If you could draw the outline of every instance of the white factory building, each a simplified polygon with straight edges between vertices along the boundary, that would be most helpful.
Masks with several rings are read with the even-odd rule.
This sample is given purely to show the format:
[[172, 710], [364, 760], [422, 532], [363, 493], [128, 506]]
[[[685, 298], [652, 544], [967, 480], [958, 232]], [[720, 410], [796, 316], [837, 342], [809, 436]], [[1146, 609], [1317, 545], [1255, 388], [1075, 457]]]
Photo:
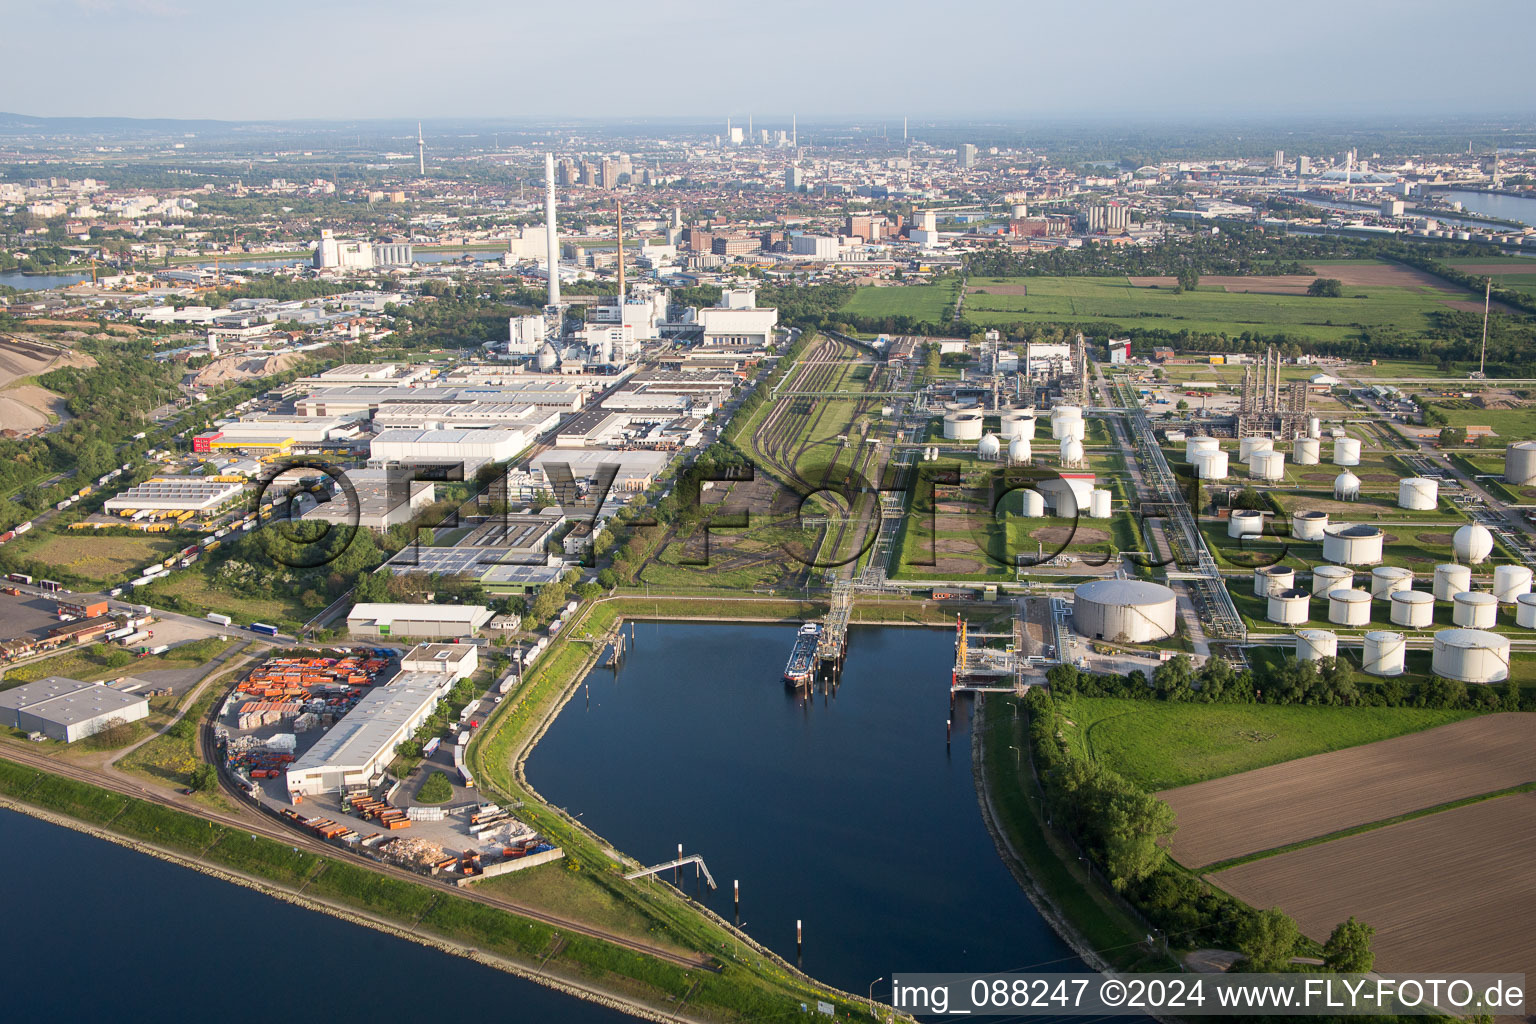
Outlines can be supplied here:
[[386, 402], [379, 406], [373, 417], [373, 425], [376, 430], [397, 429], [473, 429], [493, 427], [522, 429], [532, 434], [540, 434], [558, 425], [561, 415], [558, 410], [532, 404], [485, 402], [442, 403]]
[[210, 511], [240, 497], [244, 489], [243, 483], [218, 481], [199, 477], [158, 477], [137, 485], [104, 502], [103, 507], [106, 512], [137, 511]]
[[[393, 526], [408, 522], [420, 510], [435, 501], [435, 484], [430, 481], [411, 480], [407, 474], [398, 474], [392, 483], [389, 471], [379, 469], [349, 469], [345, 475], [351, 491], [338, 485], [328, 500], [303, 513], [304, 520], [326, 522], [340, 527], [359, 526], [381, 534]], [[296, 478], [305, 478], [306, 471], [290, 470], [278, 475], [273, 484], [285, 484]]]
[[143, 696], [125, 692], [101, 684], [53, 676], [0, 692], [0, 725], [28, 732], [39, 732], [51, 739], [68, 743], [93, 735], [116, 722], [130, 723], [148, 717], [148, 700]]
[[720, 306], [699, 309], [698, 320], [703, 329], [703, 342], [705, 346], [748, 347], [765, 347], [771, 344], [778, 319], [777, 308], [757, 308], [755, 289], [732, 289], [723, 292]]
[[317, 269], [372, 269], [374, 265], [373, 248], [370, 243], [361, 241], [337, 239], [330, 229], [324, 229], [314, 253], [313, 266]]
[[532, 443], [534, 435], [519, 428], [488, 428], [484, 429], [387, 429], [376, 435], [370, 445], [370, 462], [377, 465], [434, 462], [459, 462], [470, 464], [510, 460]]
[[347, 616], [348, 630], [357, 636], [460, 637], [472, 636], [490, 620], [492, 613], [489, 608], [479, 605], [450, 605], [395, 603], [362, 603], [354, 606]]

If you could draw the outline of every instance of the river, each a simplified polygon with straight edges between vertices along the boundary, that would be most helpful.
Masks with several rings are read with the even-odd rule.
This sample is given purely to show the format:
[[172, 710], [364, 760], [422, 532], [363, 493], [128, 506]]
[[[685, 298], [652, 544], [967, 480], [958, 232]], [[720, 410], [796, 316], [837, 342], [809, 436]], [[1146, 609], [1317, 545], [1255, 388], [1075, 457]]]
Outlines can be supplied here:
[[958, 701], [951, 747], [944, 744], [953, 638], [944, 630], [854, 626], [842, 683], [833, 695], [796, 698], [780, 679], [795, 630], [793, 626], [637, 623], [634, 645], [619, 674], [598, 668], [553, 723], [530, 757], [526, 773], [536, 789], [624, 851], [651, 865], [673, 859], [681, 841], [687, 853], [700, 853], [721, 887], [706, 901], [725, 918], [732, 916], [731, 881], [741, 880], [743, 927], [756, 938], [794, 963], [796, 919], [804, 920], [806, 972], [855, 994], [866, 994], [872, 981], [901, 972], [1085, 969], [1024, 896], [1002, 862], [982, 821], [971, 769], [970, 697]]
[[1461, 203], [1463, 210], [1483, 216], [1512, 221], [1531, 226], [1536, 226], [1536, 198], [1455, 190], [1437, 193], [1449, 201]]

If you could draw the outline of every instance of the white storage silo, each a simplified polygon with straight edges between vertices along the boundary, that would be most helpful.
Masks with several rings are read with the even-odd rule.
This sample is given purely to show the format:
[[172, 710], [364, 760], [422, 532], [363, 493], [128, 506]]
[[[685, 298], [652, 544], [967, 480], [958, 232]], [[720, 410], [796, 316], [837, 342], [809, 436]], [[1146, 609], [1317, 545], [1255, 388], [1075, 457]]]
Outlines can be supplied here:
[[1323, 543], [1323, 558], [1336, 564], [1356, 566], [1373, 565], [1381, 561], [1383, 555], [1384, 533], [1377, 527], [1361, 524], [1337, 524], [1326, 528]]
[[1319, 541], [1323, 539], [1328, 522], [1328, 513], [1317, 510], [1300, 510], [1293, 513], [1291, 519], [1292, 537], [1297, 540], [1308, 541]]
[[1351, 501], [1358, 499], [1360, 492], [1360, 480], [1356, 475], [1346, 469], [1335, 478], [1334, 485], [1334, 498], [1338, 500]]
[[1355, 438], [1342, 437], [1335, 439], [1333, 461], [1335, 465], [1345, 467], [1356, 466], [1360, 464], [1361, 448], [1361, 441]]
[[1536, 441], [1521, 441], [1507, 446], [1505, 454], [1504, 481], [1511, 484], [1524, 485], [1536, 482]]
[[1308, 621], [1310, 613], [1310, 594], [1304, 589], [1287, 588], [1280, 590], [1274, 590], [1267, 594], [1267, 618], [1270, 622], [1286, 625], [1299, 625]]
[[1195, 464], [1197, 455], [1202, 452], [1219, 450], [1220, 442], [1215, 438], [1207, 436], [1188, 437], [1185, 442], [1185, 462], [1191, 464]]
[[[1081, 417], [1081, 409], [1074, 406], [1059, 406], [1052, 410], [1051, 422], [1053, 438], [1059, 440], [1073, 437], [1080, 439], [1084, 436], [1085, 426]], [[1071, 410], [1071, 414], [1064, 412], [1064, 410]]]
[[1320, 419], [1315, 415], [1309, 417], [1307, 423], [1307, 436], [1312, 439], [1321, 439], [1321, 430]]
[[1021, 492], [1022, 496], [1022, 516], [1035, 518], [1045, 516], [1045, 503], [1044, 496], [1037, 490], [1030, 489]]
[[1081, 420], [1084, 412], [1080, 406], [1065, 404], [1055, 406], [1051, 409], [1050, 417], [1053, 422], [1060, 420]]
[[1470, 523], [1455, 532], [1451, 539], [1451, 550], [1456, 553], [1456, 561], [1475, 566], [1493, 552], [1493, 534], [1489, 533], [1487, 527], [1480, 523]]
[[1316, 596], [1325, 595], [1338, 588], [1350, 589], [1353, 585], [1355, 572], [1347, 568], [1337, 565], [1319, 565], [1314, 568], [1312, 575], [1312, 593]]
[[1414, 577], [1413, 572], [1405, 568], [1390, 566], [1380, 566], [1371, 571], [1371, 592], [1373, 597], [1380, 599], [1389, 599], [1392, 593], [1411, 589]]
[[1268, 481], [1277, 481], [1282, 479], [1284, 475], [1284, 454], [1277, 451], [1267, 450], [1254, 453], [1250, 460], [1250, 474], [1253, 479]]
[[1522, 627], [1536, 629], [1536, 594], [1528, 594], [1517, 596], [1515, 609], [1516, 615], [1516, 624]]
[[1295, 570], [1279, 564], [1255, 568], [1253, 580], [1253, 592], [1255, 596], [1266, 597], [1273, 593], [1294, 588], [1295, 584]]
[[1328, 618], [1330, 622], [1348, 626], [1364, 626], [1370, 622], [1371, 604], [1371, 595], [1365, 590], [1337, 588], [1328, 593]]
[[973, 409], [956, 409], [946, 413], [943, 419], [943, 434], [946, 439], [975, 441], [980, 440], [983, 432], [983, 416], [980, 411]]
[[1510, 565], [1500, 565], [1494, 570], [1493, 593], [1500, 604], [1514, 604], [1520, 595], [1531, 593], [1533, 573], [1531, 569], [1524, 566]]
[[1085, 451], [1082, 442], [1076, 439], [1068, 438], [1060, 441], [1059, 448], [1060, 461], [1064, 465], [1072, 466], [1079, 465], [1085, 460]]
[[1298, 465], [1316, 465], [1320, 463], [1321, 446], [1319, 440], [1315, 438], [1299, 438], [1294, 442], [1293, 461]]
[[1399, 485], [1398, 505], [1402, 508], [1413, 510], [1432, 510], [1437, 506], [1438, 496], [1438, 484], [1436, 480], [1420, 477], [1403, 479]]
[[1429, 627], [1433, 624], [1434, 606], [1434, 596], [1424, 591], [1402, 590], [1390, 594], [1390, 619], [1393, 624], [1420, 629]]
[[1008, 443], [1008, 462], [1016, 464], [1021, 464], [1030, 461], [1032, 454], [1032, 446], [1030, 440], [1022, 436], [1015, 436]]
[[1174, 632], [1176, 607], [1175, 593], [1166, 586], [1146, 581], [1122, 579], [1103, 579], [1081, 584], [1074, 589], [1073, 626], [1078, 633], [1091, 639], [1143, 643], [1165, 638]]
[[1238, 538], [1248, 536], [1259, 536], [1263, 529], [1263, 513], [1257, 510], [1243, 509], [1235, 509], [1230, 513], [1228, 528], [1228, 535], [1232, 538]]
[[1379, 630], [1365, 633], [1363, 640], [1362, 667], [1367, 674], [1386, 677], [1402, 675], [1405, 668], [1406, 642], [1402, 633]]
[[1471, 571], [1468, 566], [1452, 563], [1443, 563], [1435, 567], [1432, 584], [1432, 592], [1435, 599], [1445, 601], [1452, 601], [1456, 594], [1469, 590], [1471, 586]]
[[1498, 601], [1491, 593], [1466, 591], [1455, 595], [1453, 600], [1452, 619], [1453, 623], [1460, 626], [1478, 629], [1490, 628], [1496, 625]]
[[1197, 475], [1200, 480], [1217, 481], [1226, 479], [1228, 475], [1228, 453], [1217, 448], [1196, 453], [1194, 460]]
[[1017, 437], [1028, 438], [1034, 438], [1034, 425], [1033, 410], [1019, 409], [1009, 409], [1003, 411], [1000, 417], [1000, 434], [1005, 439], [1012, 439]]
[[997, 436], [988, 433], [979, 439], [977, 446], [977, 456], [984, 461], [996, 461], [1000, 456], [1001, 444]]
[[1330, 658], [1337, 657], [1337, 636], [1333, 631], [1318, 629], [1305, 629], [1296, 631], [1297, 643], [1296, 656], [1299, 661], [1315, 661], [1326, 657]]
[[1255, 436], [1250, 435], [1240, 438], [1239, 445], [1239, 461], [1247, 462], [1255, 452], [1273, 450], [1274, 444], [1273, 440], [1267, 437]]
[[1470, 683], [1489, 683], [1502, 681], [1508, 677], [1510, 649], [1510, 639], [1498, 634], [1475, 629], [1448, 629], [1437, 632], [1433, 640], [1432, 672], [1445, 678]]
[[1111, 517], [1112, 511], [1112, 496], [1109, 490], [1100, 488], [1090, 491], [1089, 498], [1089, 516], [1093, 518], [1102, 519]]

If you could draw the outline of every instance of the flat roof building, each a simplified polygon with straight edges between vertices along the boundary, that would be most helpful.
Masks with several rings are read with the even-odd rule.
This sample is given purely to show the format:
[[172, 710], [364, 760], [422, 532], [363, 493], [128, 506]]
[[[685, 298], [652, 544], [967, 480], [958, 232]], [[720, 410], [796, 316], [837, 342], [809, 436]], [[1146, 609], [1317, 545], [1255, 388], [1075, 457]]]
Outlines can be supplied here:
[[457, 677], [447, 672], [402, 671], [386, 684], [374, 688], [287, 769], [286, 780], [290, 795], [309, 796], [369, 786], [393, 759], [396, 749], [429, 717]]
[[244, 488], [243, 483], [218, 481], [197, 477], [158, 477], [137, 485], [104, 502], [103, 509], [109, 512], [128, 510], [177, 511], [210, 511], [240, 497]]
[[348, 615], [348, 628], [353, 634], [363, 636], [446, 637], [471, 637], [491, 619], [491, 609], [478, 605], [449, 605], [394, 603], [365, 603], [355, 605]]
[[474, 644], [454, 644], [424, 643], [418, 645], [402, 656], [401, 665], [402, 672], [446, 673], [456, 680], [467, 678], [477, 669], [479, 646]]
[[[410, 521], [417, 511], [432, 503], [437, 495], [434, 482], [409, 479], [409, 470], [395, 474], [392, 481], [389, 471], [378, 469], [351, 469], [344, 474], [353, 491], [350, 496], [346, 488], [338, 487], [328, 500], [303, 513], [304, 520], [322, 521], [338, 525], [357, 525], [381, 534], [396, 525]], [[300, 472], [291, 470], [280, 475], [275, 483], [286, 480]], [[355, 495], [355, 505], [350, 498]]]
[[148, 702], [145, 697], [121, 691], [102, 684], [53, 676], [0, 692], [0, 724], [28, 732], [40, 732], [52, 739], [68, 743], [96, 734], [117, 722], [130, 723], [148, 717]]

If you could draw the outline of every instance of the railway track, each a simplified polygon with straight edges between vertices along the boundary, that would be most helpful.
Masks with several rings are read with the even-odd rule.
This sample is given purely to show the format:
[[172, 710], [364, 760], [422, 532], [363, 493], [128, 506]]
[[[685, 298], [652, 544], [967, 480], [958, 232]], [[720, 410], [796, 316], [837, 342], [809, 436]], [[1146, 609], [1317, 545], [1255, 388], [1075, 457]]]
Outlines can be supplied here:
[[[178, 800], [117, 775], [103, 773], [46, 757], [24, 748], [7, 744], [0, 747], [0, 757], [43, 771], [127, 796], [159, 804], [325, 857], [359, 863], [378, 873], [438, 890], [440, 894], [466, 899], [577, 934], [588, 936], [690, 969], [716, 969], [712, 959], [699, 954], [689, 956], [547, 913], [525, 905], [465, 889], [359, 855], [320, 841], [307, 832], [285, 828], [254, 811], [252, 819], [239, 818], [198, 807], [192, 808]], [[245, 806], [247, 798], [229, 785], [221, 769], [220, 781], [227, 794]], [[202, 729], [203, 747], [207, 757], [210, 739], [209, 730]], [[397, 923], [399, 927], [414, 930], [411, 925]]]

